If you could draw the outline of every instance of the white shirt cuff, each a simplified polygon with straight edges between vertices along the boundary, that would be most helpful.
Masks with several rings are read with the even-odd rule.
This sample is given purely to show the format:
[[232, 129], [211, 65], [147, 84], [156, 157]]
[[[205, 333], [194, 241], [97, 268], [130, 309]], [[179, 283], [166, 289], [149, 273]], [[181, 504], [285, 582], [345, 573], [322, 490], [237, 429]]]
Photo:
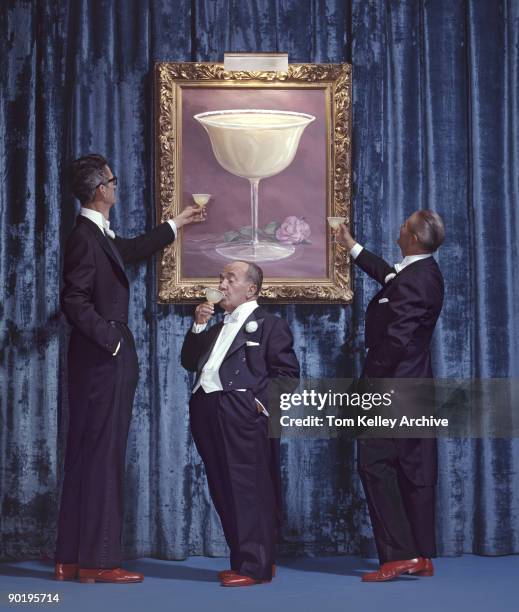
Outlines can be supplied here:
[[[260, 406], [262, 410], [261, 411], [265, 416], [269, 417], [269, 414], [265, 407], [261, 401], [255, 397], [255, 402]], [[235, 389], [236, 392], [247, 392], [247, 389], [243, 388], [244, 389], [240, 388], [239, 389]]]
[[196, 334], [200, 333], [205, 330], [206, 326], [207, 328], [207, 323], [202, 323], [200, 324], [194, 323], [191, 329], [192, 332]]
[[259, 404], [259, 405], [262, 409], [263, 415], [264, 413], [268, 418], [269, 414], [262, 402], [259, 399], [255, 398], [256, 403]]
[[177, 237], [178, 229], [174, 221], [175, 220], [170, 219], [166, 221], [170, 224], [175, 236], [175, 240]]
[[355, 260], [361, 252], [363, 250], [363, 246], [358, 243], [357, 243], [351, 248], [350, 252], [350, 256]]
[[120, 341], [119, 341], [117, 346], [113, 354], [112, 355], [112, 356], [116, 356], [117, 355], [121, 345]]

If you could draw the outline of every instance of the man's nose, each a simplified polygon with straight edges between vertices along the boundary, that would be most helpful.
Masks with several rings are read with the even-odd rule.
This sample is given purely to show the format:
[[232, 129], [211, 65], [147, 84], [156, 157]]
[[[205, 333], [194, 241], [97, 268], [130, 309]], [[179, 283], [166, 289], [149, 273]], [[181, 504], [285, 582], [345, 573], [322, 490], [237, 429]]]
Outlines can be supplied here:
[[226, 279], [221, 279], [223, 280], [220, 280], [218, 288], [221, 290], [225, 290], [227, 285], [227, 283]]

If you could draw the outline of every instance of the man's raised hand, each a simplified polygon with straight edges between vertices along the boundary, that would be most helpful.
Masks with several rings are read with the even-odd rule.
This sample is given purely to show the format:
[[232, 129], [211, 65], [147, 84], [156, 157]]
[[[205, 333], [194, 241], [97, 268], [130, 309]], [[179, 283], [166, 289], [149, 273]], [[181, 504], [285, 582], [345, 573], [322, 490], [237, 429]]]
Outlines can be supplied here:
[[214, 305], [207, 302], [203, 302], [196, 307], [195, 312], [195, 324], [207, 324], [210, 319], [214, 313]]
[[352, 237], [350, 232], [348, 228], [345, 223], [342, 223], [337, 230], [336, 241], [343, 245], [350, 251], [356, 243], [356, 240]]
[[182, 212], [173, 219], [178, 229], [179, 228], [187, 224], [194, 223], [203, 222], [206, 217], [205, 209], [198, 206], [190, 205], [182, 210]]

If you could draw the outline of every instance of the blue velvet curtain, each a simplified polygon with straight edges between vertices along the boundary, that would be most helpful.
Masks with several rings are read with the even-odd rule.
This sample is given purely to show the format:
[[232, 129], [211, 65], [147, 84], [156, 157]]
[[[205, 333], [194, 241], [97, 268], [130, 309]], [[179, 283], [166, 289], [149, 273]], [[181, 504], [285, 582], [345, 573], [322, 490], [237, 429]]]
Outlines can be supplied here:
[[[67, 412], [64, 360], [68, 333], [59, 316], [60, 266], [64, 239], [77, 213], [66, 183], [67, 162], [93, 150], [105, 154], [121, 181], [111, 223], [121, 235], [133, 236], [155, 225], [153, 185], [152, 69], [154, 61], [221, 61], [224, 51], [288, 51], [291, 62], [351, 62], [353, 66], [353, 180], [355, 232], [360, 242], [396, 262], [399, 255], [395, 240], [402, 219], [417, 208], [435, 208], [445, 219], [448, 239], [437, 257], [446, 279], [446, 301], [434, 340], [435, 374], [444, 377], [516, 377], [519, 372], [519, 283], [517, 267], [519, 180], [519, 3], [514, 0], [175, 0], [3, 0], [0, 9], [0, 440], [1, 558], [19, 558], [53, 554]], [[126, 555], [179, 559], [191, 554], [225, 554], [223, 535], [208, 496], [202, 465], [190, 438], [187, 415], [188, 377], [178, 364], [181, 342], [191, 320], [191, 307], [157, 305], [153, 262], [131, 269], [131, 322], [140, 358], [140, 378], [128, 448], [124, 540]], [[437, 531], [441, 555], [519, 553], [519, 445], [517, 440], [442, 440], [441, 444]], [[281, 549], [288, 554], [365, 553], [372, 551], [370, 526], [355, 469], [352, 443], [322, 440], [288, 440], [282, 449], [287, 514]], [[375, 286], [364, 275], [356, 274], [354, 306], [314, 305], [270, 307], [288, 319], [305, 376], [340, 377], [357, 371], [363, 356], [363, 313]]]

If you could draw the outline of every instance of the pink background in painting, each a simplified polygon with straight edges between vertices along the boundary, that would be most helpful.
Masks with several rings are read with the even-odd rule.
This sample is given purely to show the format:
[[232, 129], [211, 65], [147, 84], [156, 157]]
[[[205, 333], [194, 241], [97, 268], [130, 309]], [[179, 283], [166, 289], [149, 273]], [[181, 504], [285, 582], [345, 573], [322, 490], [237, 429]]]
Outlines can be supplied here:
[[260, 181], [259, 188], [259, 228], [272, 221], [282, 222], [288, 215], [304, 216], [311, 229], [310, 244], [296, 245], [294, 255], [277, 262], [258, 262], [267, 277], [327, 278], [326, 237], [326, 151], [325, 94], [323, 90], [255, 90], [183, 88], [181, 157], [182, 161], [182, 205], [192, 202], [191, 193], [211, 193], [213, 197], [207, 206], [208, 218], [203, 224], [191, 225], [184, 228], [181, 258], [182, 276], [189, 278], [217, 276], [225, 264], [231, 261], [218, 254], [214, 248], [216, 244], [224, 242], [224, 232], [250, 225], [250, 189], [249, 182], [224, 170], [215, 159], [208, 134], [192, 116], [203, 111], [245, 108], [258, 108], [274, 110], [287, 110], [312, 114], [317, 118], [303, 132], [295, 158], [291, 165], [280, 174]]

